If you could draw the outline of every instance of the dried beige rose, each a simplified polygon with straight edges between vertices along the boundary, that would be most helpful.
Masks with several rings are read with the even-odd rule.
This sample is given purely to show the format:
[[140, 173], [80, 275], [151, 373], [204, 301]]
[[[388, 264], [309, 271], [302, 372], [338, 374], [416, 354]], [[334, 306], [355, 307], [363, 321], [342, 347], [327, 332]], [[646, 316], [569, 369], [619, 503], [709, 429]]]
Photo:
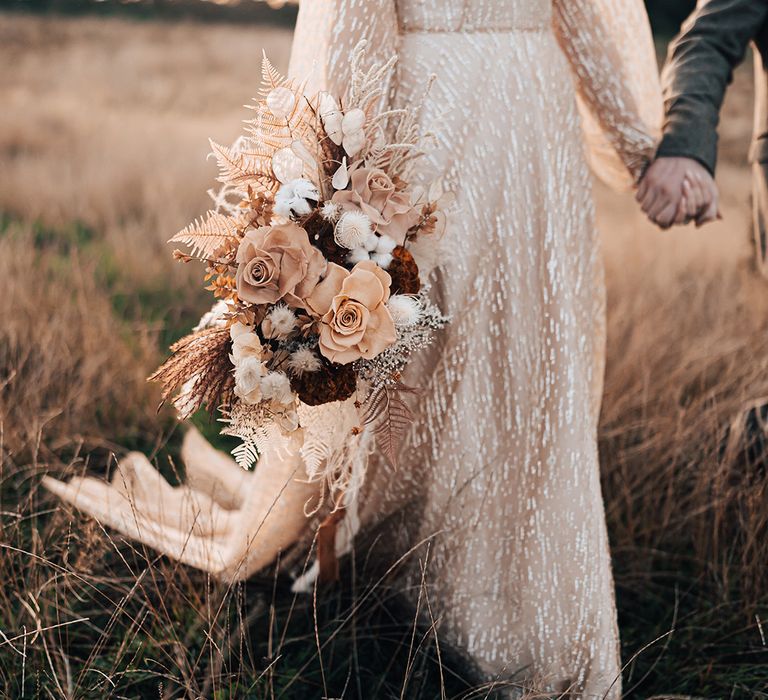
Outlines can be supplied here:
[[366, 214], [379, 234], [386, 235], [392, 238], [401, 246], [404, 242], [407, 231], [419, 222], [420, 216], [412, 204], [410, 194], [406, 191], [397, 190], [394, 183], [383, 170], [369, 168], [359, 168], [352, 173], [349, 190], [337, 191], [332, 198], [332, 202], [339, 204], [347, 211], [359, 210]]
[[236, 259], [238, 266], [236, 277], [237, 292], [240, 299], [253, 304], [268, 304], [283, 300], [290, 306], [303, 307], [305, 299], [316, 285], [325, 269], [326, 262], [321, 252], [310, 244], [306, 231], [294, 223], [290, 222], [285, 224], [261, 227], [247, 231], [239, 246]]
[[320, 353], [333, 362], [347, 364], [361, 358], [371, 359], [396, 341], [395, 326], [386, 304], [390, 294], [391, 277], [369, 259], [359, 263], [350, 271], [333, 263], [329, 263], [326, 277], [318, 284], [306, 301], [310, 310], [321, 317], [319, 347]]

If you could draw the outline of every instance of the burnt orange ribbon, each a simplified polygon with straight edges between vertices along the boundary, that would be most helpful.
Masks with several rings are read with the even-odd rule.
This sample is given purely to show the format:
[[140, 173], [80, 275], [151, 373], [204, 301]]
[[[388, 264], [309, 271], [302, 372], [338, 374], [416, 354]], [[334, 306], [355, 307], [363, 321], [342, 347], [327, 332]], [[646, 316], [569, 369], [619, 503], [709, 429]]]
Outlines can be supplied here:
[[319, 568], [318, 579], [319, 583], [335, 582], [339, 580], [339, 564], [335, 549], [335, 542], [338, 525], [345, 516], [345, 508], [339, 508], [326, 517], [319, 527], [317, 535], [317, 556]]

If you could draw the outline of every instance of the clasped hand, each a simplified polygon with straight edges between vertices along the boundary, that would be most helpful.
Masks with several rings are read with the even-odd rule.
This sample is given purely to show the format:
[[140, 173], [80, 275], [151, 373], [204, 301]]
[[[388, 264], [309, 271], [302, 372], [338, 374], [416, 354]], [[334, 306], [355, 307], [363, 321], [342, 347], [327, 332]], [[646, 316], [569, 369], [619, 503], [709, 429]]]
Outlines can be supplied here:
[[713, 177], [698, 161], [683, 157], [659, 157], [649, 167], [641, 180], [636, 194], [636, 198], [645, 214], [663, 230], [675, 225], [683, 225], [695, 220], [697, 227], [720, 218], [718, 190]]

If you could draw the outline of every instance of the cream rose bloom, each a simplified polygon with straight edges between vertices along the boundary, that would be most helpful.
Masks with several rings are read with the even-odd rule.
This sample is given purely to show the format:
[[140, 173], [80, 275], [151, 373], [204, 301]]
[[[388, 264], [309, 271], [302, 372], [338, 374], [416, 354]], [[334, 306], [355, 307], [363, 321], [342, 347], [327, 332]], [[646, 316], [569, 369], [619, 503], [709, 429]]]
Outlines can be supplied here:
[[258, 336], [243, 324], [237, 322], [230, 327], [230, 336], [232, 340], [232, 346], [231, 359], [234, 364], [247, 357], [254, 357], [260, 360], [264, 359], [264, 349]]
[[395, 326], [386, 304], [390, 294], [391, 277], [369, 259], [356, 264], [351, 272], [336, 264], [329, 263], [326, 277], [318, 284], [306, 301], [307, 307], [321, 318], [319, 351], [332, 362], [347, 364], [360, 358], [371, 359], [396, 341]]
[[325, 269], [326, 262], [321, 252], [310, 244], [306, 231], [293, 222], [280, 225], [261, 227], [247, 231], [239, 246], [236, 259], [238, 266], [236, 277], [237, 292], [240, 299], [253, 304], [268, 304], [283, 300], [293, 307], [304, 307], [304, 300], [316, 285]]
[[349, 190], [337, 191], [332, 198], [332, 202], [339, 204], [347, 211], [361, 210], [369, 219], [378, 233], [389, 236], [401, 246], [404, 242], [407, 231], [419, 221], [419, 214], [412, 204], [410, 194], [406, 191], [398, 191], [389, 176], [383, 170], [368, 168], [359, 168], [352, 173]]

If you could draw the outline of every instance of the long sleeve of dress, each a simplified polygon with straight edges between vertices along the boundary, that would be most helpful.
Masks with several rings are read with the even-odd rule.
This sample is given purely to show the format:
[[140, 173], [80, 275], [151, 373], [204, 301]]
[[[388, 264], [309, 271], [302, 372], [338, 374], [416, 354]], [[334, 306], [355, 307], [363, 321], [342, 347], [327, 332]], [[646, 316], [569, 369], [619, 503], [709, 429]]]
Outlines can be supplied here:
[[686, 23], [680, 36], [671, 44], [663, 78], [666, 115], [663, 137], [658, 155], [672, 157], [688, 157], [697, 160], [714, 173], [717, 153], [717, 127], [726, 89], [732, 78], [733, 70], [743, 59], [749, 44], [768, 19], [768, 0], [710, 0], [701, 3]]
[[361, 40], [367, 40], [367, 55], [369, 63], [386, 61], [397, 51], [398, 23], [394, 0], [302, 0], [299, 9], [290, 61], [289, 76], [301, 80], [308, 79], [306, 93], [311, 94], [323, 89], [339, 97], [343, 96], [349, 81], [350, 73], [350, 58], [354, 49]]
[[580, 106], [592, 167], [599, 176], [613, 186], [627, 186], [637, 181], [654, 153], [660, 133], [662, 105], [656, 58], [648, 18], [641, 0], [554, 0], [554, 25], [561, 46], [569, 61], [576, 80]]

